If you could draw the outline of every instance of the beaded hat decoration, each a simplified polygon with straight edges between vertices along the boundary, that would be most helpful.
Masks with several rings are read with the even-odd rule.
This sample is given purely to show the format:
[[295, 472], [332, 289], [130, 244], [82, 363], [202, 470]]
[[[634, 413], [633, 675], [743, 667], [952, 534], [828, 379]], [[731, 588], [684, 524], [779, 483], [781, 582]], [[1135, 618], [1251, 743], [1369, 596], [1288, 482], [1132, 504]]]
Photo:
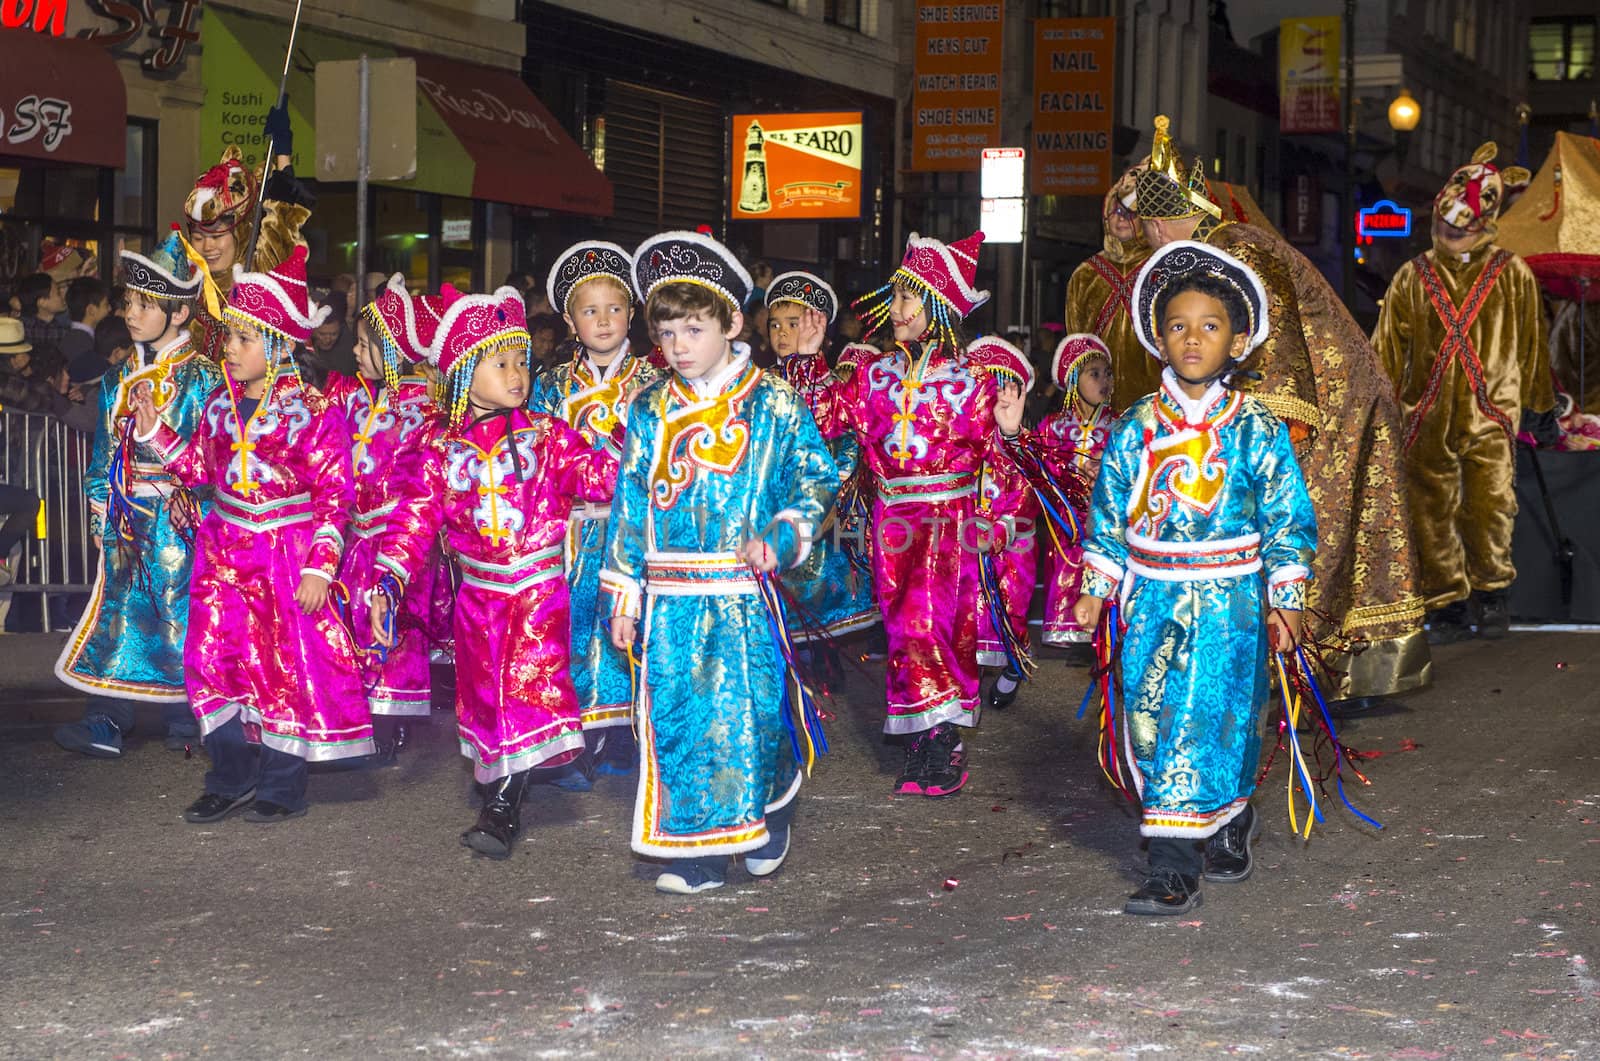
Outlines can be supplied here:
[[1134, 330], [1141, 344], [1156, 358], [1163, 359], [1161, 342], [1162, 326], [1156, 315], [1160, 295], [1173, 282], [1196, 272], [1222, 281], [1241, 296], [1247, 311], [1246, 345], [1236, 360], [1241, 361], [1267, 338], [1269, 325], [1267, 296], [1263, 284], [1254, 270], [1225, 252], [1197, 241], [1175, 241], [1155, 252], [1141, 269], [1135, 281], [1132, 298]]
[[768, 286], [765, 303], [769, 308], [780, 302], [792, 302], [818, 311], [826, 315], [830, 324], [836, 320], [839, 302], [837, 295], [830, 285], [814, 274], [803, 271], [790, 271], [775, 277]]
[[287, 259], [266, 273], [247, 272], [241, 264], [234, 264], [234, 285], [222, 314], [230, 323], [242, 323], [279, 336], [292, 345], [307, 343], [313, 330], [328, 318], [329, 307], [316, 307], [309, 300], [306, 278], [307, 250], [298, 245]]
[[1136, 193], [1138, 214], [1143, 218], [1160, 219], [1185, 219], [1205, 212], [1217, 220], [1221, 218], [1221, 208], [1211, 200], [1202, 162], [1197, 158], [1186, 177], [1183, 170], [1183, 160], [1169, 134], [1170, 118], [1159, 114], [1154, 121], [1155, 128], [1149, 166], [1136, 177]]
[[1077, 396], [1077, 386], [1080, 373], [1090, 362], [1098, 358], [1110, 365], [1111, 357], [1109, 348], [1099, 336], [1092, 333], [1072, 333], [1065, 336], [1057, 345], [1052, 362], [1052, 375], [1057, 385], [1070, 399]]
[[1523, 167], [1498, 168], [1492, 164], [1498, 153], [1498, 147], [1492, 140], [1479, 146], [1473, 155], [1470, 163], [1455, 170], [1434, 200], [1435, 213], [1450, 225], [1464, 230], [1475, 230], [1495, 222], [1503, 204], [1505, 188], [1526, 184], [1531, 177]]
[[709, 236], [689, 231], [672, 231], [659, 234], [644, 241], [634, 253], [633, 266], [634, 288], [641, 301], [647, 301], [656, 288], [669, 283], [691, 283], [707, 288], [729, 303], [735, 312], [740, 311], [754, 289], [753, 280], [727, 247]]
[[520, 290], [505, 285], [489, 295], [462, 294], [449, 286], [442, 290], [443, 310], [436, 335], [427, 350], [427, 359], [444, 376], [450, 425], [459, 426], [464, 419], [473, 375], [479, 362], [490, 352], [507, 348], [513, 349], [526, 359], [531, 351], [531, 339], [526, 328], [525, 305]]
[[361, 307], [360, 318], [367, 326], [379, 348], [385, 384], [392, 390], [398, 386], [399, 378], [405, 368], [422, 359], [421, 351], [411, 346], [410, 337], [415, 334], [415, 328], [410, 326], [410, 319], [414, 314], [413, 300], [405, 286], [403, 274], [396, 272], [372, 301]]
[[955, 338], [951, 317], [963, 320], [988, 300], [990, 292], [976, 289], [975, 284], [979, 247], [985, 237], [979, 230], [964, 239], [949, 244], [911, 232], [901, 265], [882, 287], [858, 299], [853, 305], [868, 332], [876, 332], [888, 319], [896, 285], [909, 288], [922, 295], [929, 310], [930, 325], [940, 343], [954, 348]]
[[991, 374], [999, 382], [1014, 382], [1020, 385], [1024, 394], [1030, 392], [1035, 381], [1034, 370], [1027, 356], [1015, 345], [997, 336], [985, 336], [973, 341], [967, 348], [968, 360], [973, 367]]
[[149, 257], [127, 250], [120, 251], [121, 265], [125, 287], [152, 299], [179, 302], [192, 300], [200, 293], [202, 278], [189, 259], [177, 226], [173, 226], [167, 238]]
[[613, 243], [600, 241], [582, 241], [566, 249], [558, 257], [547, 278], [547, 296], [552, 306], [565, 315], [572, 295], [584, 282], [601, 277], [609, 277], [619, 283], [631, 299], [633, 292], [633, 259], [625, 249]]

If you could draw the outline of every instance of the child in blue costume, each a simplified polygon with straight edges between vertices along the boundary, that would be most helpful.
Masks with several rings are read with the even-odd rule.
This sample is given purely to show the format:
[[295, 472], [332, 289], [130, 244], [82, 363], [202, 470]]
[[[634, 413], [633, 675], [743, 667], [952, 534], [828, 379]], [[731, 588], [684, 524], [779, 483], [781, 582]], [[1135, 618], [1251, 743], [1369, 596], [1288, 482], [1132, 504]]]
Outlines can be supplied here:
[[[547, 295], [579, 342], [571, 360], [538, 375], [532, 384], [528, 408], [566, 422], [598, 449], [615, 447], [612, 436], [634, 394], [661, 375], [660, 371], [632, 353], [627, 336], [633, 313], [632, 258], [620, 245], [587, 240], [566, 249], [558, 257], [547, 280]], [[599, 607], [599, 578], [604, 562], [610, 504], [575, 503], [565, 548], [571, 627], [570, 669], [588, 744], [600, 761], [594, 768], [603, 773], [631, 773], [638, 753], [632, 735], [632, 693], [626, 658], [612, 649]], [[570, 791], [590, 788], [588, 755], [562, 772], [553, 783]]]
[[804, 402], [791, 386], [753, 364], [747, 345], [732, 341], [744, 324], [739, 309], [751, 294], [751, 278], [722, 244], [693, 232], [671, 232], [648, 239], [635, 253], [636, 284], [673, 372], [642, 391], [628, 407], [626, 444], [612, 510], [606, 567], [600, 576], [615, 648], [641, 656], [636, 713], [641, 762], [631, 842], [639, 854], [673, 860], [655, 881], [658, 891], [689, 895], [725, 884], [729, 855], [744, 854], [748, 873], [762, 877], [777, 871], [789, 851], [791, 818], [801, 779], [785, 722], [786, 661], [777, 644], [760, 578], [803, 563], [839, 488], [838, 469]]
[[1167, 362], [1160, 390], [1135, 402], [1114, 426], [1093, 492], [1082, 592], [1073, 612], [1082, 629], [1095, 629], [1106, 598], [1122, 602], [1120, 734], [1144, 808], [1141, 832], [1150, 839], [1148, 879], [1124, 906], [1128, 914], [1181, 914], [1199, 904], [1199, 880], [1241, 882], [1252, 872], [1250, 845], [1260, 826], [1250, 802], [1259, 764], [1262, 716], [1269, 694], [1267, 650], [1288, 651], [1299, 639], [1307, 579], [1317, 543], [1314, 512], [1285, 427], [1262, 404], [1228, 385], [1240, 362], [1268, 336], [1267, 299], [1258, 276], [1238, 260], [1200, 242], [1172, 242], [1149, 259], [1134, 286], [1134, 329], [1144, 347]]
[[126, 250], [120, 254], [127, 292], [123, 313], [137, 350], [100, 388], [100, 409], [85, 484], [101, 554], [90, 602], [56, 665], [57, 676], [69, 686], [91, 694], [83, 720], [57, 728], [54, 739], [67, 749], [100, 758], [119, 758], [138, 703], [162, 703], [168, 744], [178, 748], [199, 739], [199, 728], [189, 707], [183, 665], [193, 554], [193, 531], [201, 513], [146, 445], [133, 442], [130, 400], [135, 389], [150, 388], [160, 419], [185, 440], [198, 428], [208, 396], [222, 383], [217, 365], [197, 351], [188, 329], [202, 280], [175, 231], [148, 257]]

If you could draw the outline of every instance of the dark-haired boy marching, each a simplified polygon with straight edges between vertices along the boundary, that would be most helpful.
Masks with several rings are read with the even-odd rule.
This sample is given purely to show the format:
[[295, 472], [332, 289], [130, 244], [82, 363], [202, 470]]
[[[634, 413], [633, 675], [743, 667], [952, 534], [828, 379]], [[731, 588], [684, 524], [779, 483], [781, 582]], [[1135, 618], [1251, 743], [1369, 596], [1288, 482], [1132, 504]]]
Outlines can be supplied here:
[[1257, 274], [1229, 255], [1199, 242], [1171, 242], [1148, 260], [1134, 287], [1134, 330], [1144, 347], [1166, 362], [1160, 391], [1136, 402], [1113, 428], [1093, 492], [1082, 591], [1073, 613], [1081, 629], [1095, 629], [1106, 599], [1120, 600], [1125, 625], [1118, 666], [1122, 695], [1121, 738], [1143, 809], [1141, 832], [1150, 839], [1148, 878], [1124, 908], [1132, 914], [1178, 914], [1199, 905], [1199, 880], [1241, 882], [1252, 873], [1250, 845], [1260, 823], [1249, 801], [1254, 790], [1268, 686], [1267, 651], [1289, 651], [1299, 639], [1306, 584], [1317, 542], [1314, 512], [1285, 428], [1265, 406], [1228, 385], [1238, 363], [1268, 335], [1267, 298]]

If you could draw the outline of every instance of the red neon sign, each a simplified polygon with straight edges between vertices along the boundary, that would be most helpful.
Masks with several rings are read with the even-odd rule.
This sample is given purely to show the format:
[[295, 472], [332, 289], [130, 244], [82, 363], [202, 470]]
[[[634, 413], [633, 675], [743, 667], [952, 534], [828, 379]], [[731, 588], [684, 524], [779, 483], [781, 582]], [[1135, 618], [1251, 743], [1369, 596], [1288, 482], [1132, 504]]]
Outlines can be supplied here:
[[0, 0], [0, 28], [23, 28], [31, 22], [31, 28], [36, 32], [46, 32], [55, 37], [64, 37], [67, 5], [67, 0]]

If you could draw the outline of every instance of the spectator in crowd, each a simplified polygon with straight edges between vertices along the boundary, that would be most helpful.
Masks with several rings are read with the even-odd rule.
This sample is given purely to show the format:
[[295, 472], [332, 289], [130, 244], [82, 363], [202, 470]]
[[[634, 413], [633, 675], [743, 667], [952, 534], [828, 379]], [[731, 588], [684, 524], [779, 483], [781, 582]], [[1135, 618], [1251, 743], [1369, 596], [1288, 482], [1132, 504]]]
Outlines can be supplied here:
[[312, 341], [305, 350], [303, 366], [308, 382], [320, 388], [330, 372], [335, 371], [347, 376], [354, 376], [356, 372], [353, 331], [348, 322], [349, 293], [336, 290], [330, 292], [325, 302], [330, 311], [326, 320], [313, 331]]
[[528, 317], [527, 328], [530, 335], [533, 360], [540, 365], [548, 366], [554, 363], [557, 344], [566, 337], [567, 329], [564, 320], [559, 316], [551, 313]]
[[36, 273], [22, 279], [17, 291], [26, 339], [31, 344], [36, 359], [47, 352], [58, 352], [69, 327], [65, 314], [66, 307], [65, 290], [67, 281], [54, 279], [47, 273]]
[[70, 322], [69, 328], [61, 340], [60, 351], [69, 366], [94, 351], [96, 328], [100, 322], [111, 315], [110, 289], [105, 282], [96, 277], [80, 277], [69, 281], [66, 293], [66, 309]]

